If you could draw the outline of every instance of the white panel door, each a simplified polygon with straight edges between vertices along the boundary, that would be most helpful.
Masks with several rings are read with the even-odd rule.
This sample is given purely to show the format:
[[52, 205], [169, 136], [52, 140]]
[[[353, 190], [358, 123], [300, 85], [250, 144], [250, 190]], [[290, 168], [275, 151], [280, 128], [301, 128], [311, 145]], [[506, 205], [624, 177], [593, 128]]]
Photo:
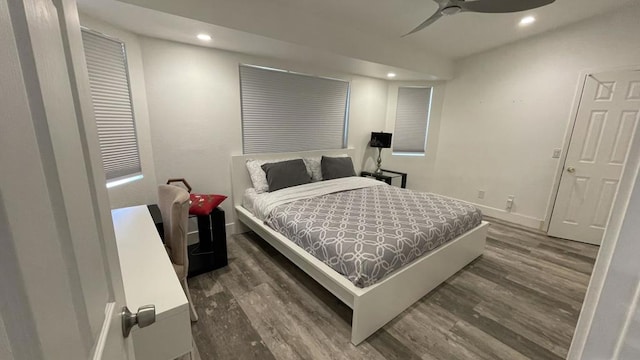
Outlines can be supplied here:
[[0, 42], [3, 47], [0, 57], [0, 170], [0, 236], [2, 243], [0, 254], [0, 311], [14, 359], [113, 359], [134, 360], [131, 341], [122, 335], [120, 314], [125, 302], [122, 279], [95, 128], [90, 103], [86, 112], [87, 86], [78, 86], [83, 80], [75, 62], [84, 56], [77, 51], [80, 33], [74, 0], [23, 0], [0, 3]]
[[623, 167], [629, 156], [640, 156], [629, 152], [634, 132], [640, 117], [640, 71], [617, 71], [589, 75], [585, 83], [577, 115], [549, 228], [548, 235], [600, 245], [617, 190]]

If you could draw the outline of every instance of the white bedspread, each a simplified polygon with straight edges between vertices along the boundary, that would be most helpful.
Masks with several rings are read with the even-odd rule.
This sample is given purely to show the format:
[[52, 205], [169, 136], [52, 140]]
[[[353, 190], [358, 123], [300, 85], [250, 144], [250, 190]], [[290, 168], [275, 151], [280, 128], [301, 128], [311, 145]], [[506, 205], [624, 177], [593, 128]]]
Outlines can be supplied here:
[[283, 189], [274, 192], [258, 194], [249, 190], [245, 194], [243, 201], [243, 206], [249, 210], [257, 217], [264, 222], [275, 207], [295, 201], [324, 195], [339, 192], [375, 186], [383, 185], [386, 183], [368, 178], [354, 176], [345, 178], [315, 182]]

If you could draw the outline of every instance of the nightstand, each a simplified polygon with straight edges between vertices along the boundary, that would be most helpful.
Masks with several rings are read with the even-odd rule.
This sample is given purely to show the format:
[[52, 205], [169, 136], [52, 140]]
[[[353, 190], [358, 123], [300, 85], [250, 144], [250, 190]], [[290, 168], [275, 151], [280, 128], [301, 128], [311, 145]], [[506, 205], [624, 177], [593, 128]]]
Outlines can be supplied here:
[[[225, 213], [220, 207], [216, 207], [209, 215], [198, 216], [189, 214], [189, 218], [196, 217], [198, 226], [199, 242], [192, 244], [187, 247], [189, 261], [188, 278], [226, 266], [228, 263], [226, 239]], [[147, 206], [160, 236], [164, 241], [164, 233], [162, 215], [159, 208], [155, 203]]]
[[400, 188], [406, 188], [407, 177], [406, 173], [382, 169], [382, 174], [377, 174], [373, 172], [366, 171], [362, 171], [359, 176], [365, 177], [369, 177], [374, 178], [377, 180], [383, 181], [390, 185], [393, 185], [393, 179], [400, 179]]

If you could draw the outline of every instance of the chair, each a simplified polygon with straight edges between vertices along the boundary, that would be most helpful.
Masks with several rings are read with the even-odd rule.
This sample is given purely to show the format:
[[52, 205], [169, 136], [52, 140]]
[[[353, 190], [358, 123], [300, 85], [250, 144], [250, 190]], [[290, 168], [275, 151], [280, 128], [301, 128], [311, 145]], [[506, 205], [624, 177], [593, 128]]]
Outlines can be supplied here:
[[187, 297], [190, 307], [190, 316], [192, 321], [197, 321], [198, 317], [191, 298], [187, 282], [188, 266], [187, 240], [188, 226], [189, 193], [180, 187], [169, 185], [159, 185], [158, 190], [158, 206], [162, 215], [164, 234], [165, 247], [172, 263], [175, 271]]

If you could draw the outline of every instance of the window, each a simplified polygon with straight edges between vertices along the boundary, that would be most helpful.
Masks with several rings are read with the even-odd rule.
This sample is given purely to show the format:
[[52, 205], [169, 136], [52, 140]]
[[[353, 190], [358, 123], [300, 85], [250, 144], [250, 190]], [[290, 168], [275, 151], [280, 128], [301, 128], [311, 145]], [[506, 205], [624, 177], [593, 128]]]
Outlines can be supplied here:
[[398, 92], [396, 116], [392, 153], [399, 155], [424, 155], [426, 148], [430, 112], [432, 95], [432, 88], [428, 87], [399, 87]]
[[97, 128], [102, 159], [108, 187], [127, 182], [127, 180], [141, 177], [141, 167], [130, 88], [126, 57], [125, 46], [123, 42], [92, 31], [87, 29], [82, 29], [82, 36], [89, 78], [90, 88]]
[[240, 65], [240, 75], [243, 141], [243, 150], [245, 154], [283, 152], [345, 148], [347, 132], [347, 116], [349, 96], [349, 83], [345, 81], [318, 77], [252, 66]]

